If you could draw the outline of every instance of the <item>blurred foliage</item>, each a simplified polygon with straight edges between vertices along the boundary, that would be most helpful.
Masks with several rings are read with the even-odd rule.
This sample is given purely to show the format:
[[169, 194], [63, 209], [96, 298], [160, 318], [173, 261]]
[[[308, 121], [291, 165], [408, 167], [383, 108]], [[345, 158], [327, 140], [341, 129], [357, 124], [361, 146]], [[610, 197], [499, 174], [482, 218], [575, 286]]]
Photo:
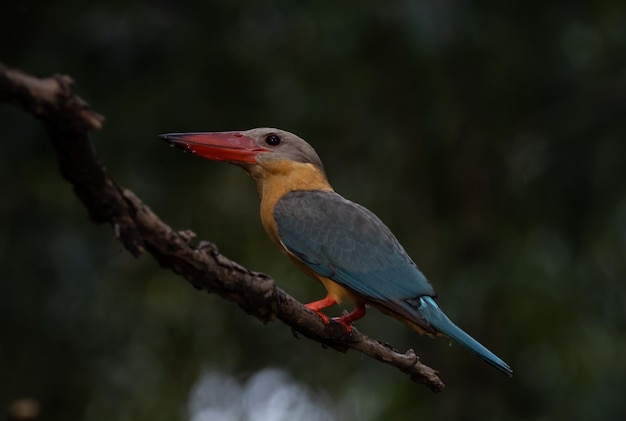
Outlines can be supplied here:
[[135, 261], [113, 238], [108, 227], [93, 225], [59, 173], [44, 131], [33, 118], [10, 106], [0, 107], [0, 286], [0, 407], [6, 414], [17, 401], [37, 404], [43, 420], [277, 419], [292, 412], [299, 419], [626, 419], [626, 252], [626, 3], [613, 0], [578, 3], [561, 1], [532, 7], [523, 2], [378, 1], [348, 2], [233, 1], [177, 2], [171, 1], [39, 2], [27, 1], [6, 3], [0, 16], [0, 61], [43, 76], [63, 72], [76, 79], [79, 94], [108, 119], [103, 130], [92, 136], [100, 157], [117, 180], [134, 191], [175, 229], [189, 229], [218, 244], [222, 252], [248, 267], [271, 274], [281, 286], [305, 303], [323, 295], [322, 287], [303, 278], [265, 237], [259, 222], [255, 187], [239, 169], [202, 160], [166, 147], [155, 136], [163, 132], [242, 129], [271, 125], [298, 133], [317, 148], [336, 191], [374, 210], [392, 229], [438, 290], [442, 306], [461, 326], [513, 366], [516, 374], [512, 381], [445, 339], [428, 340], [374, 311], [356, 326], [371, 336], [404, 349], [413, 347], [426, 363], [440, 370], [448, 389], [436, 396], [392, 369], [350, 352], [345, 356], [296, 338], [279, 322], [265, 326], [219, 298], [199, 293], [147, 257]]

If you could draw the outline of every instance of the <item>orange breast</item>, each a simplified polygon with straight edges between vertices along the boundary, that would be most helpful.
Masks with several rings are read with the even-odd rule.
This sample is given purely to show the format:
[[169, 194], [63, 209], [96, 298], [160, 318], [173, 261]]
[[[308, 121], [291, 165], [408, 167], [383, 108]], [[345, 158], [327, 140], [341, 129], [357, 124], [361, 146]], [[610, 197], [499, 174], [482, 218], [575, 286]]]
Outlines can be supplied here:
[[261, 199], [260, 213], [263, 226], [268, 235], [301, 271], [322, 283], [330, 295], [338, 302], [348, 300], [357, 301], [356, 296], [330, 279], [319, 275], [294, 255], [289, 252], [280, 240], [276, 222], [273, 213], [274, 207], [280, 198], [291, 191], [310, 190], [333, 191], [324, 174], [312, 165], [289, 161], [277, 161], [263, 166], [262, 170], [252, 176], [255, 178]]

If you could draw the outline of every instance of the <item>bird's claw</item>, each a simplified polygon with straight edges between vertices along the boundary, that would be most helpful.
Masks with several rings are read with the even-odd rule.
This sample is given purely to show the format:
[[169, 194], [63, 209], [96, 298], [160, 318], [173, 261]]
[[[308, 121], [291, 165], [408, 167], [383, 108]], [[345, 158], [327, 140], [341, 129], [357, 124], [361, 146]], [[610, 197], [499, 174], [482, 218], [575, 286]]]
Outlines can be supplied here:
[[335, 317], [331, 319], [332, 321], [337, 323], [341, 325], [345, 328], [346, 332], [347, 333], [351, 333], [352, 329], [353, 329], [352, 322], [351, 320], [345, 318], [345, 316], [341, 316], [339, 317]]
[[323, 313], [318, 311], [314, 312], [321, 318], [323, 323], [326, 325], [327, 325], [330, 323], [330, 319]]

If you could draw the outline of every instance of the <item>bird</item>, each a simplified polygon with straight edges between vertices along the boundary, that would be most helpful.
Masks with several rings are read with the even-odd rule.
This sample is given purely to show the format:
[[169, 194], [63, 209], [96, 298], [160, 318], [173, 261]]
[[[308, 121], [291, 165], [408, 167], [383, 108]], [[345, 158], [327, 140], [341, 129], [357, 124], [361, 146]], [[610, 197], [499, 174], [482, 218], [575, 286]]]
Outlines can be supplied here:
[[[306, 304], [307, 308], [314, 311], [326, 325], [332, 321], [340, 324], [350, 333], [354, 322], [365, 316], [368, 305], [405, 323], [420, 334], [431, 336], [448, 336], [497, 369], [512, 378], [513, 371], [510, 366], [452, 322], [438, 305], [435, 290], [388, 227], [372, 211], [337, 194], [329, 183], [322, 162], [313, 147], [295, 134], [275, 128], [256, 128], [244, 131], [172, 133], [159, 136], [169, 144], [206, 159], [234, 164], [244, 169], [255, 182], [260, 198], [260, 213], [262, 224], [269, 237], [300, 270], [323, 285], [327, 292], [325, 298]], [[354, 311], [329, 319], [322, 310], [345, 301], [355, 303]]]

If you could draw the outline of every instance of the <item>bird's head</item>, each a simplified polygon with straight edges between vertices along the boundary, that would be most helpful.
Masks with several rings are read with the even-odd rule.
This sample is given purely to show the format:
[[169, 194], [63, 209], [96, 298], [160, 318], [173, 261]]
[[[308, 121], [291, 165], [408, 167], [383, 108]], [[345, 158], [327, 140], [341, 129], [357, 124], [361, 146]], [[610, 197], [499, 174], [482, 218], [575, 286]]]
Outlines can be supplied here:
[[223, 161], [239, 165], [254, 176], [258, 171], [269, 171], [291, 163], [311, 164], [324, 175], [323, 165], [316, 152], [306, 141], [291, 133], [283, 130], [272, 128], [258, 128], [245, 131], [178, 133], [166, 134], [159, 136], [170, 144], [197, 155], [201, 157], [216, 161]]

